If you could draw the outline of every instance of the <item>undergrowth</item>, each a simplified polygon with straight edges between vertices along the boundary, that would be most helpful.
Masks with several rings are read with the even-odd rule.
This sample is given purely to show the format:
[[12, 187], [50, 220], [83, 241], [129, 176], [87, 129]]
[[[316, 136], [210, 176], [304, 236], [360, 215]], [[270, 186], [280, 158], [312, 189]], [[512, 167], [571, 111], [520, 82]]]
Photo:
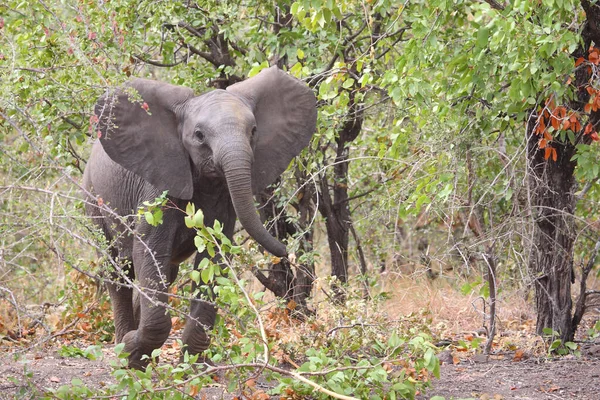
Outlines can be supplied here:
[[[198, 272], [186, 264], [182, 267], [179, 278], [173, 286], [169, 305], [176, 337], [183, 324], [192, 294], [190, 282], [195, 282], [201, 291], [204, 285], [213, 285], [219, 313], [212, 335], [212, 345], [201, 357], [185, 355], [176, 361], [172, 357], [182, 346], [178, 339], [153, 352], [151, 361], [145, 371], [127, 370], [127, 355], [120, 344], [115, 347], [116, 359], [112, 361], [112, 383], [100, 388], [88, 385], [76, 377], [70, 384], [51, 390], [41, 390], [31, 383], [28, 394], [41, 399], [85, 399], [96, 397], [131, 399], [180, 399], [195, 398], [204, 386], [218, 382], [227, 386], [228, 391], [253, 399], [266, 399], [276, 395], [283, 399], [332, 398], [412, 399], [427, 388], [435, 377], [439, 377], [439, 364], [428, 328], [430, 322], [426, 316], [391, 317], [380, 311], [385, 295], [365, 300], [363, 290], [347, 289], [343, 306], [328, 299], [311, 303], [313, 313], [300, 320], [293, 317], [294, 304], [271, 299], [264, 292], [248, 293], [244, 274], [249, 261], [261, 256], [256, 250], [235, 246], [223, 235], [218, 221], [213, 227], [205, 227], [196, 210], [188, 209], [188, 224], [198, 231], [196, 245], [214, 255], [221, 253], [223, 262], [202, 261]], [[53, 339], [63, 344], [59, 351], [60, 356], [99, 359], [104, 356], [95, 343], [105, 343], [113, 337], [112, 321], [106, 296], [102, 291], [98, 295], [96, 281], [73, 273], [71, 283], [64, 292], [65, 300], [53, 331], [62, 333]], [[323, 279], [315, 284], [325, 290], [332, 284]], [[78, 338], [93, 344], [80, 347], [76, 343]], [[265, 381], [267, 385], [256, 385], [257, 380]]]

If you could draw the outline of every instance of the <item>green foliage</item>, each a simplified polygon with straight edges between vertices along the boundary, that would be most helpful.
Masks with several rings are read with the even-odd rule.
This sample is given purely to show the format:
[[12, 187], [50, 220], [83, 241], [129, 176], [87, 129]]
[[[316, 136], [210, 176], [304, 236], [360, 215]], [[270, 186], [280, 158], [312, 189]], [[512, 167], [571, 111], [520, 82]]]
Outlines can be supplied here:
[[155, 226], [162, 224], [163, 220], [163, 214], [162, 207], [166, 206], [169, 201], [167, 197], [167, 191], [165, 191], [158, 197], [152, 201], [143, 201], [143, 207], [139, 207], [137, 213], [139, 217], [143, 216], [148, 224]]
[[579, 346], [575, 343], [570, 341], [564, 342], [559, 338], [557, 339], [553, 339], [561, 335], [557, 332], [552, 330], [552, 328], [544, 328], [543, 331], [544, 337], [549, 341], [548, 352], [549, 355], [554, 354], [561, 356], [569, 354], [573, 354], [576, 356], [580, 356]]
[[[439, 377], [439, 361], [436, 357], [431, 344], [425, 339], [419, 336], [407, 342], [393, 334], [385, 343], [378, 342], [373, 344], [377, 352], [381, 351], [396, 362], [384, 362], [385, 358], [372, 357], [356, 360], [350, 355], [344, 355], [335, 350], [335, 344], [330, 347], [315, 349], [308, 349], [305, 355], [307, 361], [299, 367], [298, 372], [317, 376], [316, 382], [337, 393], [362, 398], [382, 399], [387, 398], [404, 398], [413, 399], [418, 391], [423, 391], [428, 385], [427, 376], [424, 381], [414, 379], [416, 371], [421, 371], [425, 370], [433, 376]], [[276, 375], [272, 377], [281, 382], [279, 386], [273, 390], [273, 394], [282, 394], [291, 389], [297, 395], [315, 395], [319, 398], [330, 398], [326, 395], [318, 396], [314, 391], [313, 387], [280, 375]], [[413, 356], [417, 361], [398, 360], [400, 354], [408, 352], [408, 360]], [[398, 367], [406, 363], [410, 363], [410, 367]], [[321, 373], [321, 371], [331, 371], [328, 373]]]
[[466, 351], [470, 350], [477, 351], [480, 349], [480, 346], [483, 340], [482, 338], [474, 338], [471, 340], [458, 340], [458, 345], [457, 347], [465, 350]]
[[[328, 390], [361, 398], [414, 398], [417, 392], [423, 392], [429, 385], [433, 377], [439, 377], [439, 363], [429, 336], [418, 332], [411, 321], [407, 321], [408, 331], [386, 328], [391, 322], [382, 317], [378, 324], [355, 323], [366, 313], [372, 313], [377, 305], [365, 302], [359, 293], [350, 293], [347, 307], [337, 306], [330, 322], [337, 323], [341, 318], [354, 323], [348, 328], [344, 328], [332, 335], [323, 327], [306, 331], [310, 336], [300, 336], [300, 341], [283, 343], [278, 336], [266, 335], [265, 324], [272, 324], [276, 328], [284, 321], [289, 321], [285, 307], [280, 308], [280, 317], [267, 317], [257, 309], [267, 306], [260, 292], [249, 298], [244, 280], [237, 278], [241, 268], [240, 264], [229, 261], [217, 264], [207, 260], [199, 267], [203, 271], [214, 267], [213, 276], [189, 274], [192, 279], [218, 283], [214, 290], [217, 303], [222, 311], [213, 332], [214, 342], [203, 356], [215, 363], [224, 364], [231, 392], [237, 390], [240, 384], [255, 374], [257, 368], [263, 370], [267, 380], [279, 382], [270, 395], [293, 394], [297, 396], [310, 395], [316, 398], [330, 398], [296, 377], [301, 376]], [[198, 357], [185, 354], [182, 362], [175, 366], [156, 362], [162, 351], [158, 349], [152, 353], [148, 367], [143, 372], [127, 369], [127, 356], [122, 343], [114, 347], [118, 359], [113, 363], [115, 383], [100, 389], [92, 389], [77, 379], [39, 398], [82, 399], [94, 396], [121, 396], [133, 399], [181, 399], [195, 396], [202, 387], [212, 382], [212, 366], [205, 370], [197, 368]], [[204, 227], [202, 215], [191, 206], [187, 206], [186, 222], [202, 237], [203, 249], [213, 248], [217, 250], [222, 260], [228, 260], [232, 250], [240, 252], [240, 248], [229, 245], [216, 222], [213, 228]], [[287, 372], [276, 366], [281, 355], [292, 352], [295, 358], [304, 360], [298, 369]], [[64, 346], [60, 353], [64, 356], [97, 356], [98, 345], [84, 350], [71, 346]], [[322, 319], [315, 319], [311, 324], [323, 324]]]
[[600, 337], [600, 321], [596, 321], [596, 322], [592, 328], [588, 329], [587, 333], [590, 338], [594, 339], [598, 337]]
[[97, 345], [92, 345], [88, 346], [84, 349], [80, 349], [79, 347], [68, 345], [64, 345], [58, 350], [58, 354], [62, 357], [82, 357], [86, 358], [90, 360], [95, 360], [100, 359], [102, 355], [101, 346]]

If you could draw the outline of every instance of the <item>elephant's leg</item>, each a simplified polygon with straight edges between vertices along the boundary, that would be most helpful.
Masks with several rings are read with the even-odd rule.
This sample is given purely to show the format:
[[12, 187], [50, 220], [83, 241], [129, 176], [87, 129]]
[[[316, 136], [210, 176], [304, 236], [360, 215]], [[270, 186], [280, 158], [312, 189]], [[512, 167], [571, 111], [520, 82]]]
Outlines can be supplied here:
[[[217, 313], [217, 307], [213, 302], [215, 299], [213, 289], [212, 281], [205, 290], [201, 290], [197, 297], [191, 300], [190, 315], [186, 322], [182, 338], [184, 345], [183, 351], [187, 351], [191, 355], [199, 354], [206, 350], [210, 344], [210, 338], [208, 333], [214, 326]], [[224, 224], [223, 231], [231, 241], [232, 240], [235, 222], [235, 214], [232, 209], [228, 216], [220, 219]], [[193, 268], [197, 269], [199, 264], [202, 259], [210, 256], [205, 252], [196, 254]], [[220, 255], [218, 254], [211, 260], [214, 262], [220, 262]], [[191, 290], [196, 291], [197, 286], [194, 282]]]
[[[210, 283], [208, 290], [200, 292], [195, 299], [191, 300], [190, 312], [182, 336], [182, 341], [185, 345], [182, 350], [187, 352], [191, 355], [199, 354], [208, 348], [210, 341], [208, 331], [212, 330], [216, 319], [217, 309], [214, 303], [210, 302], [214, 297]], [[203, 258], [209, 256], [204, 252], [195, 256], [194, 268], [197, 268], [199, 263]], [[194, 293], [198, 287], [195, 282], [191, 286]]]
[[[148, 360], [141, 360], [144, 355], [149, 356], [153, 350], [161, 347], [167, 339], [171, 329], [171, 318], [165, 308], [168, 298], [168, 290], [170, 274], [168, 269], [170, 256], [166, 256], [156, 246], [152, 247], [156, 250], [154, 258], [147, 251], [147, 247], [138, 240], [134, 243], [133, 262], [140, 290], [139, 297], [139, 311], [138, 326], [128, 332], [123, 338], [125, 345], [124, 351], [129, 352], [129, 367], [141, 369], [147, 365]], [[130, 298], [130, 304], [133, 312], [133, 299]]]
[[[139, 291], [134, 291], [133, 296], [133, 314], [134, 324], [132, 329], [137, 329], [139, 325], [141, 304], [140, 301], [140, 295]], [[170, 286], [174, 282], [177, 277], [179, 266], [178, 264], [170, 264], [168, 271], [168, 280]]]
[[135, 328], [134, 321], [134, 315], [132, 305], [132, 288], [120, 285], [117, 277], [113, 277], [116, 282], [107, 283], [107, 287], [111, 300], [113, 310], [115, 330], [115, 339], [116, 343], [122, 342], [124, 337], [127, 333]]
[[113, 310], [115, 330], [115, 342], [120, 343], [127, 332], [135, 328], [134, 319], [134, 315], [132, 307], [132, 288], [127, 286], [126, 280], [124, 279], [126, 274], [133, 281], [132, 267], [130, 261], [126, 258], [119, 258], [119, 253], [114, 245], [109, 248], [111, 260], [106, 264], [109, 271], [109, 279], [106, 285], [110, 297]]

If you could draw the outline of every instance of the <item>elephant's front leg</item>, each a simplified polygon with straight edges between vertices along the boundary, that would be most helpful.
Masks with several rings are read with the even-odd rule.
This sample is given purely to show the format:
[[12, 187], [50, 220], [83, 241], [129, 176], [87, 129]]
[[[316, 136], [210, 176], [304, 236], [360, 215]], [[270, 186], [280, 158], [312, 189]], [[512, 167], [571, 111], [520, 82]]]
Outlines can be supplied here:
[[[207, 290], [201, 290], [197, 297], [191, 301], [190, 314], [187, 320], [182, 337], [182, 341], [184, 344], [183, 352], [187, 351], [191, 355], [199, 354], [206, 350], [210, 344], [209, 332], [213, 329], [217, 313], [217, 308], [214, 303], [215, 297], [213, 290], [214, 283], [209, 281]], [[214, 217], [204, 221], [209, 225], [213, 224], [214, 219], [218, 219], [223, 225], [223, 233], [233, 242], [233, 236], [236, 218], [236, 215], [230, 200], [225, 199], [220, 203], [225, 207]], [[210, 257], [208, 253], [206, 251], [196, 254], [193, 268], [197, 269], [200, 262], [205, 258]], [[213, 264], [221, 262], [221, 255], [217, 254], [212, 260]], [[198, 287], [194, 282], [193, 287], [193, 292]]]
[[[205, 291], [201, 291], [196, 298], [191, 300], [190, 314], [187, 320], [182, 337], [182, 341], [185, 346], [183, 351], [187, 351], [190, 355], [200, 354], [208, 348], [210, 343], [210, 338], [207, 331], [212, 330], [215, 322], [217, 311], [215, 304], [211, 302], [214, 298], [212, 291], [212, 283], [209, 283], [209, 288]], [[197, 269], [199, 263], [203, 258], [208, 257], [207, 252], [196, 254], [194, 268]], [[195, 281], [192, 285], [192, 292], [199, 288]], [[216, 256], [213, 262], [216, 262], [217, 258]]]
[[115, 339], [117, 343], [122, 342], [124, 337], [127, 333], [135, 328], [134, 313], [132, 307], [132, 288], [122, 284], [123, 280], [115, 274], [111, 278], [111, 282], [107, 283], [107, 286], [111, 300], [113, 310], [115, 329]]
[[143, 369], [148, 364], [148, 360], [142, 360], [144, 355], [150, 356], [153, 350], [161, 347], [167, 339], [171, 329], [171, 318], [166, 309], [170, 274], [169, 268], [170, 255], [157, 251], [152, 255], [144, 244], [140, 241], [135, 241], [133, 255], [133, 261], [140, 292], [136, 295], [139, 297], [139, 321], [136, 329], [130, 331], [122, 338], [125, 345], [124, 351], [129, 353], [129, 366], [138, 369]]

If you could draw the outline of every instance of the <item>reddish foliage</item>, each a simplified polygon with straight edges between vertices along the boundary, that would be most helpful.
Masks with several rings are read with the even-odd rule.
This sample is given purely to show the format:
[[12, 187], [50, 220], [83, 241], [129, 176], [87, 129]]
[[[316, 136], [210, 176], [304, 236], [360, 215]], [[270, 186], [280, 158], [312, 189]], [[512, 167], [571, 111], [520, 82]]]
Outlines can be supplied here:
[[557, 153], [556, 149], [550, 146], [546, 146], [548, 147], [545, 147], [544, 159], [547, 160], [551, 157], [553, 161], [557, 161]]

